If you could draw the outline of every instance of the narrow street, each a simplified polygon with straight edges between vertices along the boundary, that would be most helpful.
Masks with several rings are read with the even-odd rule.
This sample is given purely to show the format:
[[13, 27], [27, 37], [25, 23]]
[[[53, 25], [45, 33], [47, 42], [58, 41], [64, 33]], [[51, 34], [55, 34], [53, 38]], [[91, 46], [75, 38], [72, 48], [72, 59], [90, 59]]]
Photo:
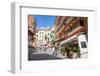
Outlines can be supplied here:
[[[60, 59], [64, 59], [64, 57], [59, 53], [57, 52], [56, 54], [56, 51], [52, 51], [50, 48], [45, 50], [45, 48], [38, 48], [34, 50], [32, 50], [32, 52], [28, 55], [29, 57], [28, 56], [29, 59], [27, 60], [51, 60]], [[30, 48], [30, 50], [31, 50], [31, 49]]]
[[71, 59], [84, 58], [88, 58], [88, 18], [86, 17], [82, 17], [66, 16], [55, 16], [39, 15], [29, 15], [28, 18], [28, 59], [29, 61], [34, 60], [47, 60], [64, 59]]

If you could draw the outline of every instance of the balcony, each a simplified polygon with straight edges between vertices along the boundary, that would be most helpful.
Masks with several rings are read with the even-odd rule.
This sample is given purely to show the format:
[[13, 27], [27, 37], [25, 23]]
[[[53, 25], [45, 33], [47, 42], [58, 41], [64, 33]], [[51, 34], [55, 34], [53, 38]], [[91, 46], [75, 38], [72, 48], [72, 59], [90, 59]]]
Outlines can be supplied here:
[[83, 31], [80, 29], [84, 29], [84, 27], [80, 26], [79, 26], [73, 30], [66, 35], [69, 36], [73, 34], [78, 31]]
[[73, 19], [73, 17], [71, 17], [66, 20], [66, 18], [67, 17], [63, 17], [63, 18], [60, 22], [60, 24], [58, 28], [57, 29], [58, 34], [65, 28], [64, 25], [63, 21], [64, 22], [65, 19], [66, 21], [66, 24], [69, 24]]
[[37, 31], [33, 28], [30, 28], [29, 26], [28, 30], [30, 33], [34, 35], [36, 32]]
[[66, 26], [67, 25], [73, 20], [73, 17], [69, 17], [71, 18], [68, 18], [65, 22]]

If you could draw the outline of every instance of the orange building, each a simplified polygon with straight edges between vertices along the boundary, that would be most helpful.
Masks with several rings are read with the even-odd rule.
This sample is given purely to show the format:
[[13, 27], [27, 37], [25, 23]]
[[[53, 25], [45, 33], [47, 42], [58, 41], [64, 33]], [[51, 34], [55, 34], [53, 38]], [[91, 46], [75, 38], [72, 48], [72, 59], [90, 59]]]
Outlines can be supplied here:
[[34, 38], [36, 31], [36, 23], [34, 17], [34, 16], [29, 15], [28, 18], [28, 38], [29, 46], [32, 47], [33, 47], [33, 45], [35, 41], [35, 36]]
[[[87, 41], [88, 40], [87, 36], [88, 38], [88, 25], [87, 27], [88, 23], [88, 18], [86, 17], [79, 17], [65, 16], [57, 16], [55, 24], [55, 31], [56, 39], [54, 43], [55, 43], [55, 47], [56, 46], [60, 45], [60, 51], [65, 57], [69, 58], [73, 58], [70, 53], [72, 53], [76, 55], [78, 57], [80, 57], [80, 50], [78, 50], [79, 47], [78, 40], [77, 36], [82, 33], [85, 33], [86, 37]], [[74, 50], [73, 48], [74, 46]], [[65, 52], [64, 50], [65, 48]]]
[[60, 42], [71, 37], [72, 36], [83, 32], [87, 34], [88, 30], [87, 23], [87, 17], [79, 17], [65, 16], [57, 16], [55, 24], [55, 27], [56, 39], [55, 43], [59, 44]]

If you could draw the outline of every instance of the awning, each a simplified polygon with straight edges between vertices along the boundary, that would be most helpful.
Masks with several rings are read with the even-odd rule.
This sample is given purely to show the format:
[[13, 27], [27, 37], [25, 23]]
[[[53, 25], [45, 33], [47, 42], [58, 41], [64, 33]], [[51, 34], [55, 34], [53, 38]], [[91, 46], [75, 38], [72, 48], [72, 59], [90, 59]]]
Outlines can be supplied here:
[[62, 45], [66, 43], [70, 42], [77, 38], [77, 35], [75, 35], [71, 37], [62, 41], [61, 43], [60, 41], [60, 45]]

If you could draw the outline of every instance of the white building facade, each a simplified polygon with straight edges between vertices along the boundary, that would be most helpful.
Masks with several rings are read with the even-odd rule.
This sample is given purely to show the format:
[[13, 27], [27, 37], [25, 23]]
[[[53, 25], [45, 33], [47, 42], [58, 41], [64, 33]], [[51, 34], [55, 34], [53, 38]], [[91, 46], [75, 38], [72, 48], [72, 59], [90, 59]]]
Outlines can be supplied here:
[[44, 46], [52, 46], [50, 45], [52, 41], [53, 40], [55, 35], [54, 34], [53, 29], [40, 29], [42, 30], [38, 30], [37, 34], [36, 32], [37, 39], [38, 41], [37, 42], [39, 47]]

